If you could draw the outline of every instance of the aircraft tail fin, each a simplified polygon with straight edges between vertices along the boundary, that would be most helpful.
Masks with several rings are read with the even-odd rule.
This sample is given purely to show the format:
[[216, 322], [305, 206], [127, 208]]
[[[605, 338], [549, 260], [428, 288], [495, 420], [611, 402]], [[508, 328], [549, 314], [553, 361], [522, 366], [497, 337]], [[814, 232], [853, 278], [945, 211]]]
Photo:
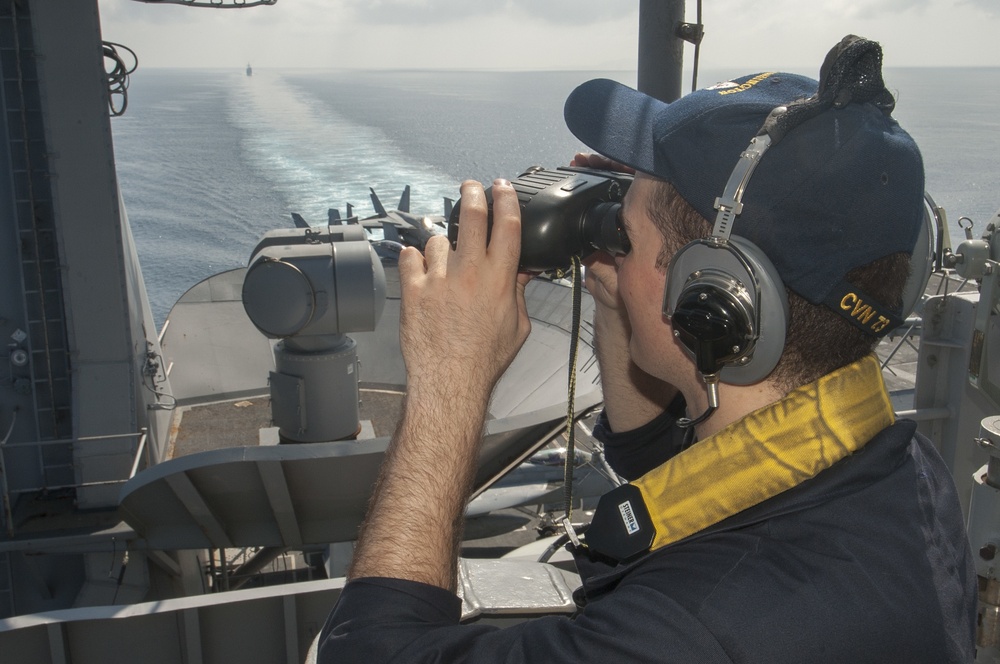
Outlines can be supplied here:
[[454, 204], [454, 200], [448, 197], [444, 197], [444, 215], [446, 223], [448, 219], [450, 219], [453, 210]]
[[410, 185], [406, 185], [400, 199], [397, 209], [400, 211], [408, 213], [410, 212]]
[[383, 233], [384, 239], [400, 243], [402, 243], [402, 238], [395, 225], [388, 222], [382, 222]]
[[292, 212], [291, 215], [296, 228], [309, 228], [311, 227], [309, 223], [305, 221], [303, 217], [299, 213]]
[[377, 215], [382, 216], [387, 216], [387, 212], [377, 195], [374, 189], [370, 187], [370, 195], [372, 202], [374, 208]]
[[342, 225], [342, 221], [338, 209], [334, 208], [328, 208], [328, 221], [329, 225]]

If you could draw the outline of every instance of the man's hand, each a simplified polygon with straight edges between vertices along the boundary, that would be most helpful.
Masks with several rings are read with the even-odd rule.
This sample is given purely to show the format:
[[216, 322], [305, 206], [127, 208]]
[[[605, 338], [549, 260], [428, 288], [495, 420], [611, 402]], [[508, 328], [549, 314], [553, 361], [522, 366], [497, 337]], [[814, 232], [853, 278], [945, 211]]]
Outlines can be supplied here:
[[595, 300], [598, 307], [620, 312], [625, 315], [624, 303], [618, 291], [617, 270], [614, 258], [606, 253], [598, 251], [589, 255], [585, 261], [586, 271], [585, 285]]
[[487, 206], [482, 186], [477, 182], [463, 183], [460, 229], [455, 252], [444, 236], [430, 238], [423, 255], [409, 247], [400, 254], [399, 268], [402, 293], [400, 329], [402, 350], [408, 373], [407, 396], [401, 419], [388, 449], [348, 577], [388, 577], [418, 581], [454, 591], [457, 577], [457, 560], [465, 509], [473, 479], [489, 399], [495, 384], [527, 338], [530, 328], [523, 291], [531, 275], [517, 275], [520, 247], [520, 213], [516, 193], [507, 181], [494, 182], [494, 225], [487, 243]]
[[407, 248], [400, 254], [399, 267], [402, 295], [400, 329], [402, 352], [406, 364], [410, 391], [432, 386], [448, 387], [453, 398], [456, 390], [469, 391], [470, 397], [486, 399], [528, 336], [530, 326], [523, 293], [530, 275], [517, 275], [520, 247], [520, 214], [516, 193], [506, 180], [498, 180], [493, 187], [493, 225], [487, 245], [487, 203], [482, 185], [474, 181], [463, 182], [461, 214], [456, 250], [452, 251], [446, 236], [434, 236], [427, 243], [423, 257], [416, 249]]
[[595, 252], [586, 259], [586, 276], [585, 285], [595, 301], [594, 322], [598, 356], [602, 369], [602, 378], [609, 372], [614, 373], [612, 366], [624, 363], [631, 364], [628, 352], [631, 328], [626, 307], [618, 290], [617, 269], [614, 258], [603, 252]]

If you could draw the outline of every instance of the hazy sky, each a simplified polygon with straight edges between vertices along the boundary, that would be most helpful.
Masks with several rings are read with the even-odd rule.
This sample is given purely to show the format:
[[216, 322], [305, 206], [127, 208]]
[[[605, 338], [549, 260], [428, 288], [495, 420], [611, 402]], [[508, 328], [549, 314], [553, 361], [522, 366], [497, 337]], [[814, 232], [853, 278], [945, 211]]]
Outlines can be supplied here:
[[[240, 67], [251, 61], [255, 68], [319, 67], [328, 68], [635, 69], [638, 0], [278, 0], [276, 5], [237, 10], [201, 9], [124, 0], [99, 0], [104, 38], [133, 47], [144, 67]], [[815, 74], [827, 50], [848, 32], [882, 42], [886, 66], [1000, 66], [996, 37], [1000, 32], [1000, 0], [704, 0], [703, 18], [706, 34], [702, 48], [703, 68], [796, 69]], [[687, 21], [695, 18], [695, 1], [687, 1]]]

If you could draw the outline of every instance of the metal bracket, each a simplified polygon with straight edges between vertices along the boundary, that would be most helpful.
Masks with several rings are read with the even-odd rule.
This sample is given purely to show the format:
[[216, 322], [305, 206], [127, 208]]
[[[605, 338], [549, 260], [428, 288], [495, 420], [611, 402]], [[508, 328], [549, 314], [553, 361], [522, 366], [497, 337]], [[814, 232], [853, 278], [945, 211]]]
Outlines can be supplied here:
[[685, 41], [694, 45], [699, 46], [704, 36], [704, 25], [701, 23], [680, 23], [677, 28], [676, 35]]

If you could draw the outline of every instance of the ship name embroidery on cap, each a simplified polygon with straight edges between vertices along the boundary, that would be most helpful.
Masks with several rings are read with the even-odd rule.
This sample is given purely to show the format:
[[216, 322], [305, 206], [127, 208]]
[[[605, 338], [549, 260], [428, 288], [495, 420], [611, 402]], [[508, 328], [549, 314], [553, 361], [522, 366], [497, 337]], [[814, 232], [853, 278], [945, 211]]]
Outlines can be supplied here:
[[868, 325], [873, 332], [877, 333], [883, 331], [888, 325], [891, 320], [881, 314], [869, 303], [864, 301], [858, 294], [852, 292], [845, 295], [841, 300], [840, 307], [845, 311], [851, 311], [850, 315], [864, 325]]
[[735, 87], [719, 90], [717, 94], [726, 95], [740, 93], [752, 89], [755, 85], [773, 75], [775, 72], [765, 72], [758, 75]]

